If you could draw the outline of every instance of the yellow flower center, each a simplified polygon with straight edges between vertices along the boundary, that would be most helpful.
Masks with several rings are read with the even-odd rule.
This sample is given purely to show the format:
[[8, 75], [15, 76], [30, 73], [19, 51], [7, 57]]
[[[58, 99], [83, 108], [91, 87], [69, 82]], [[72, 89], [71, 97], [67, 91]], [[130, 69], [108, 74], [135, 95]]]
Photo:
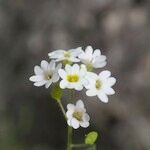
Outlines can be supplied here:
[[64, 56], [65, 58], [69, 58], [71, 56], [70, 52], [64, 52]]
[[64, 51], [64, 58], [66, 59], [63, 60], [63, 64], [66, 65], [67, 64], [71, 64], [71, 62], [69, 60], [70, 56], [71, 58], [71, 53], [66, 51], [65, 53]]
[[82, 121], [82, 112], [76, 111], [73, 113], [73, 117], [77, 119], [78, 121]]
[[95, 86], [97, 90], [98, 89], [99, 90], [102, 86], [102, 82], [100, 80], [96, 80]]
[[67, 75], [67, 80], [70, 82], [78, 82], [79, 80], [79, 75], [75, 74], [69, 74], [71, 75]]

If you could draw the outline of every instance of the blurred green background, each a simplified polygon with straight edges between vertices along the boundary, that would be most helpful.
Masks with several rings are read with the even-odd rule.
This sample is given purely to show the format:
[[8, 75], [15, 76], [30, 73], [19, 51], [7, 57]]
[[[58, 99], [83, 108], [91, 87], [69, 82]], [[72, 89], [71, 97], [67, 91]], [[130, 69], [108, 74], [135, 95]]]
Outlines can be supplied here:
[[[150, 150], [150, 19], [150, 0], [0, 0], [0, 150], [64, 150], [66, 143], [66, 125], [63, 117], [54, 100], [50, 99], [50, 91], [43, 88], [36, 88], [29, 82], [29, 78], [33, 73], [33, 69], [34, 65], [38, 65], [42, 59], [48, 60], [47, 53], [56, 49], [66, 49], [75, 48], [79, 46], [84, 46], [91, 45], [95, 48], [100, 48], [103, 54], [107, 56], [107, 66], [100, 70], [107, 69], [112, 71], [112, 75], [117, 78], [117, 83], [114, 87], [117, 93], [113, 96], [109, 97], [110, 102], [107, 104], [102, 103], [96, 98], [90, 98], [86, 97], [84, 92], [75, 94], [84, 100], [88, 112], [91, 117], [91, 126], [87, 129], [80, 129], [75, 131], [74, 136], [74, 143], [80, 143], [83, 139], [85, 134], [94, 129], [100, 133], [100, 137], [97, 142], [98, 146], [98, 150]], [[62, 103], [66, 106], [67, 98], [67, 92]]]

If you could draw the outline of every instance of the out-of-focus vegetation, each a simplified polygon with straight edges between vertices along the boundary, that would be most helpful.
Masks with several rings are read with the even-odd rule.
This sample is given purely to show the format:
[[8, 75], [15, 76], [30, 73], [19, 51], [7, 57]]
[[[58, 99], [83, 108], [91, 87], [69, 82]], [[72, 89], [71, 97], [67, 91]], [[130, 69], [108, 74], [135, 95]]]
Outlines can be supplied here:
[[[48, 60], [47, 54], [54, 49], [68, 49], [74, 47], [91, 45], [95, 48], [101, 48], [103, 54], [108, 57], [108, 65], [103, 69], [110, 69], [112, 73], [117, 79], [117, 83], [115, 87], [116, 95], [110, 97], [110, 101], [107, 105], [94, 98], [87, 98], [84, 93], [76, 93], [76, 96], [80, 95], [85, 102], [87, 110], [91, 117], [91, 128], [85, 129], [80, 129], [75, 131], [74, 142], [79, 144], [83, 140], [85, 136], [92, 128], [100, 133], [101, 137], [98, 141], [98, 150], [150, 150], [150, 54], [150, 0], [61, 0], [0, 0], [0, 150], [61, 150], [65, 149], [66, 128], [65, 121], [57, 106], [56, 102], [50, 98], [50, 91], [43, 88], [35, 88], [28, 79], [33, 73], [33, 69], [34, 65], [39, 64], [42, 59]], [[68, 94], [65, 94], [63, 102], [65, 105], [68, 100]]]

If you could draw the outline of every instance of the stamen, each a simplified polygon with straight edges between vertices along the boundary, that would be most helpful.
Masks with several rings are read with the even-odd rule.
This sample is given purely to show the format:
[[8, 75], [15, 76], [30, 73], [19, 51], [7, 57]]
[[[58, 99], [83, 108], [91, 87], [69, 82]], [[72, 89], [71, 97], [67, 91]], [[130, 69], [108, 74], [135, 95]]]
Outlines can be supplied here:
[[102, 82], [100, 80], [96, 80], [95, 86], [97, 90], [98, 89], [99, 90], [102, 86]]
[[47, 74], [49, 73], [45, 74], [45, 78], [46, 80], [50, 80], [52, 78], [52, 74]]
[[79, 80], [79, 76], [76, 74], [71, 74], [67, 76], [67, 80], [70, 82], [78, 82]]
[[77, 119], [78, 121], [82, 121], [82, 112], [76, 111], [73, 113], [73, 117]]

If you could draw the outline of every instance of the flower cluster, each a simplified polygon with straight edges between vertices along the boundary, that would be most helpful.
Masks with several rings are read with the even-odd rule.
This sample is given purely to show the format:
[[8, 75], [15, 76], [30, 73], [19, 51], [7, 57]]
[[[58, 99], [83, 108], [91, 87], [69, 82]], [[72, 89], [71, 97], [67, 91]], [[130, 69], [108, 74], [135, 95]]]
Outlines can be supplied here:
[[[94, 73], [94, 69], [103, 68], [106, 64], [106, 56], [102, 55], [100, 49], [93, 50], [92, 46], [87, 46], [85, 50], [84, 50], [80, 47], [66, 51], [64, 50], [57, 50], [49, 53], [48, 55], [50, 59], [50, 62], [44, 61], [46, 60], [41, 61], [41, 65], [39, 66], [35, 66], [34, 69], [34, 73], [36, 74], [30, 77], [30, 81], [34, 82], [34, 85], [39, 87], [45, 85], [46, 88], [49, 88], [52, 83], [59, 82], [59, 85], [61, 89], [73, 89], [79, 91], [81, 91], [84, 87], [86, 90], [86, 95], [91, 97], [92, 96], [97, 96], [102, 102], [107, 103], [108, 101], [108, 95], [113, 95], [115, 92], [112, 87], [115, 84], [116, 80], [114, 77], [111, 77], [111, 72], [107, 70], [102, 71], [98, 74]], [[86, 112], [86, 110], [82, 101], [83, 100], [78, 100], [76, 104], [77, 105], [69, 104], [67, 106], [67, 110], [66, 114], [67, 120], [68, 125], [71, 126], [76, 129], [80, 126], [85, 128], [89, 126], [89, 122], [90, 118]]]

